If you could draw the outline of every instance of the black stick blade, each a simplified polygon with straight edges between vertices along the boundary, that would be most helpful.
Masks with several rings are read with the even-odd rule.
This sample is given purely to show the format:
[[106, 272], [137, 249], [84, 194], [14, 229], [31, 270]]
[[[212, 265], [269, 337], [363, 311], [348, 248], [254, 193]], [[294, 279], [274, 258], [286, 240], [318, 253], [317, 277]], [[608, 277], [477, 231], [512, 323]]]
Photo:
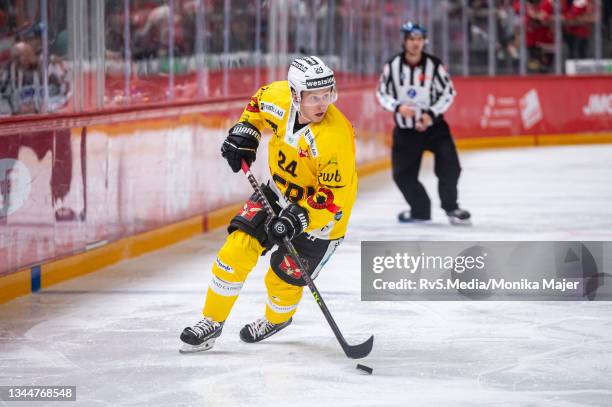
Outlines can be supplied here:
[[360, 359], [368, 356], [372, 349], [373, 345], [374, 336], [372, 335], [368, 340], [358, 345], [349, 345], [343, 346], [345, 353], [349, 358], [354, 359]]

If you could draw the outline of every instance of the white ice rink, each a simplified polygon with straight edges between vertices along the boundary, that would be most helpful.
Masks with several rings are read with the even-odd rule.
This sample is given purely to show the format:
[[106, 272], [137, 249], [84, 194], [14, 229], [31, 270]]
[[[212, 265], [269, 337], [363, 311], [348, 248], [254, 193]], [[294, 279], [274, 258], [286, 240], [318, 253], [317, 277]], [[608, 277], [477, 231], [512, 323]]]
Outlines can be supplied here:
[[[361, 362], [375, 369], [371, 377], [355, 370], [356, 361], [346, 359], [320, 312], [307, 290], [292, 326], [260, 344], [244, 344], [238, 339], [239, 328], [263, 314], [265, 297], [263, 278], [267, 258], [262, 260], [250, 276], [214, 350], [192, 355], [178, 354], [179, 335], [184, 326], [197, 322], [210, 276], [210, 267], [226, 233], [220, 230], [108, 268], [0, 306], [0, 385], [77, 385], [77, 400], [63, 405], [96, 406], [367, 406], [408, 405], [487, 406], [499, 405], [540, 406], [612, 405], [612, 302], [360, 302], [360, 240], [612, 240], [612, 145], [491, 150], [461, 153], [463, 173], [460, 183], [460, 204], [473, 213], [473, 227], [451, 227], [439, 208], [431, 157], [424, 161], [422, 178], [435, 206], [432, 225], [397, 225], [396, 213], [405, 207], [388, 171], [363, 179], [346, 240], [315, 282], [349, 342], [357, 342], [375, 334], [373, 353]], [[251, 192], [245, 180], [245, 197]], [[4, 403], [16, 407], [26, 403]]]

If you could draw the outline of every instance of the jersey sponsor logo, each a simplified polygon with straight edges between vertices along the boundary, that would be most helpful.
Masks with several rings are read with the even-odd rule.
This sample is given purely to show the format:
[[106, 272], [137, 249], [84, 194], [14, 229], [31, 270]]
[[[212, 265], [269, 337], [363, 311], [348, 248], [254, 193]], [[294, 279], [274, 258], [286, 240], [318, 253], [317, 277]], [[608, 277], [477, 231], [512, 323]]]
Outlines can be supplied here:
[[340, 221], [343, 215], [343, 214], [342, 210], [339, 210], [334, 216], [334, 220], [339, 221]]
[[304, 133], [304, 137], [308, 144], [313, 157], [317, 158], [318, 154], [318, 151], [314, 136], [311, 130], [309, 129]]
[[233, 273], [233, 270], [231, 266], [224, 264], [218, 257], [216, 260], [216, 265], [223, 270], [229, 273]]
[[276, 105], [268, 102], [261, 101], [260, 103], [260, 107], [262, 112], [267, 112], [279, 118], [280, 119], [282, 119], [286, 111]]
[[297, 60], [295, 60], [291, 63], [291, 67], [292, 66], [305, 73], [306, 72], [308, 68], [306, 67]]
[[320, 180], [324, 182], [328, 183], [332, 182], [339, 183], [342, 181], [342, 177], [339, 172], [337, 168], [335, 172], [336, 173], [324, 172], [319, 175]]
[[298, 156], [301, 158], [305, 158], [309, 157], [309, 154], [308, 149], [303, 149], [300, 147], [298, 147]]
[[272, 178], [279, 190], [290, 202], [297, 202], [302, 200], [305, 196], [309, 196], [315, 194], [315, 189], [311, 186], [303, 187], [292, 182], [285, 180], [279, 173], [274, 173]]
[[259, 111], [258, 101], [257, 97], [252, 97], [250, 102], [249, 103], [246, 108], [247, 111], [254, 113], [258, 113], [260, 110]]
[[256, 202], [249, 200], [244, 205], [242, 209], [239, 213], [238, 216], [242, 217], [249, 221], [251, 221], [262, 209], [262, 204], [258, 202]]
[[326, 77], [318, 79], [312, 79], [306, 80], [306, 88], [309, 89], [331, 86], [334, 84], [334, 77], [335, 76], [331, 75]]
[[413, 100], [417, 95], [417, 93], [415, 89], [414, 88], [410, 88], [407, 92], [408, 97], [412, 98]]

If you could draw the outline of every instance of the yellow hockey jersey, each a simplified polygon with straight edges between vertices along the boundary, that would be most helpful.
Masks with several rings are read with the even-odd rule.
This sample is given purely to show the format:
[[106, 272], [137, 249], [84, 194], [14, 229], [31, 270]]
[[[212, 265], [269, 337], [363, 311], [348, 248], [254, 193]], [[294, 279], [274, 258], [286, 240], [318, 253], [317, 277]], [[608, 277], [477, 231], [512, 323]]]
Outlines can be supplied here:
[[351, 124], [341, 112], [333, 105], [329, 106], [323, 120], [318, 123], [311, 123], [294, 133], [296, 112], [291, 103], [291, 92], [287, 81], [277, 81], [259, 89], [243, 112], [240, 121], [248, 122], [256, 127], [262, 132], [266, 128], [271, 129], [273, 134], [270, 140], [268, 161], [272, 181], [270, 185], [279, 196], [284, 196], [289, 201], [297, 203], [308, 211], [310, 223], [306, 232], [313, 236], [323, 239], [336, 239], [344, 236], [357, 191], [354, 130]]

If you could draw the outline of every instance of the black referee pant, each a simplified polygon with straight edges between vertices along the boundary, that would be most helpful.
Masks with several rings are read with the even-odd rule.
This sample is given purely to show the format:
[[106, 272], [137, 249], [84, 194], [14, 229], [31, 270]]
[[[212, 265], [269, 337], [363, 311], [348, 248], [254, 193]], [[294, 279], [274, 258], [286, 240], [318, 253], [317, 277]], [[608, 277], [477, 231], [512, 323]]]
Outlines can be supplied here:
[[431, 219], [431, 202], [423, 185], [419, 182], [418, 178], [422, 157], [425, 150], [431, 151], [434, 155], [434, 170], [438, 180], [438, 190], [441, 202], [441, 207], [446, 211], [451, 211], [458, 208], [457, 199], [457, 186], [461, 169], [455, 145], [448, 125], [444, 120], [440, 120], [423, 132], [419, 132], [413, 129], [403, 129], [395, 127], [393, 133], [392, 160], [393, 179], [411, 208], [411, 217], [417, 219]]

